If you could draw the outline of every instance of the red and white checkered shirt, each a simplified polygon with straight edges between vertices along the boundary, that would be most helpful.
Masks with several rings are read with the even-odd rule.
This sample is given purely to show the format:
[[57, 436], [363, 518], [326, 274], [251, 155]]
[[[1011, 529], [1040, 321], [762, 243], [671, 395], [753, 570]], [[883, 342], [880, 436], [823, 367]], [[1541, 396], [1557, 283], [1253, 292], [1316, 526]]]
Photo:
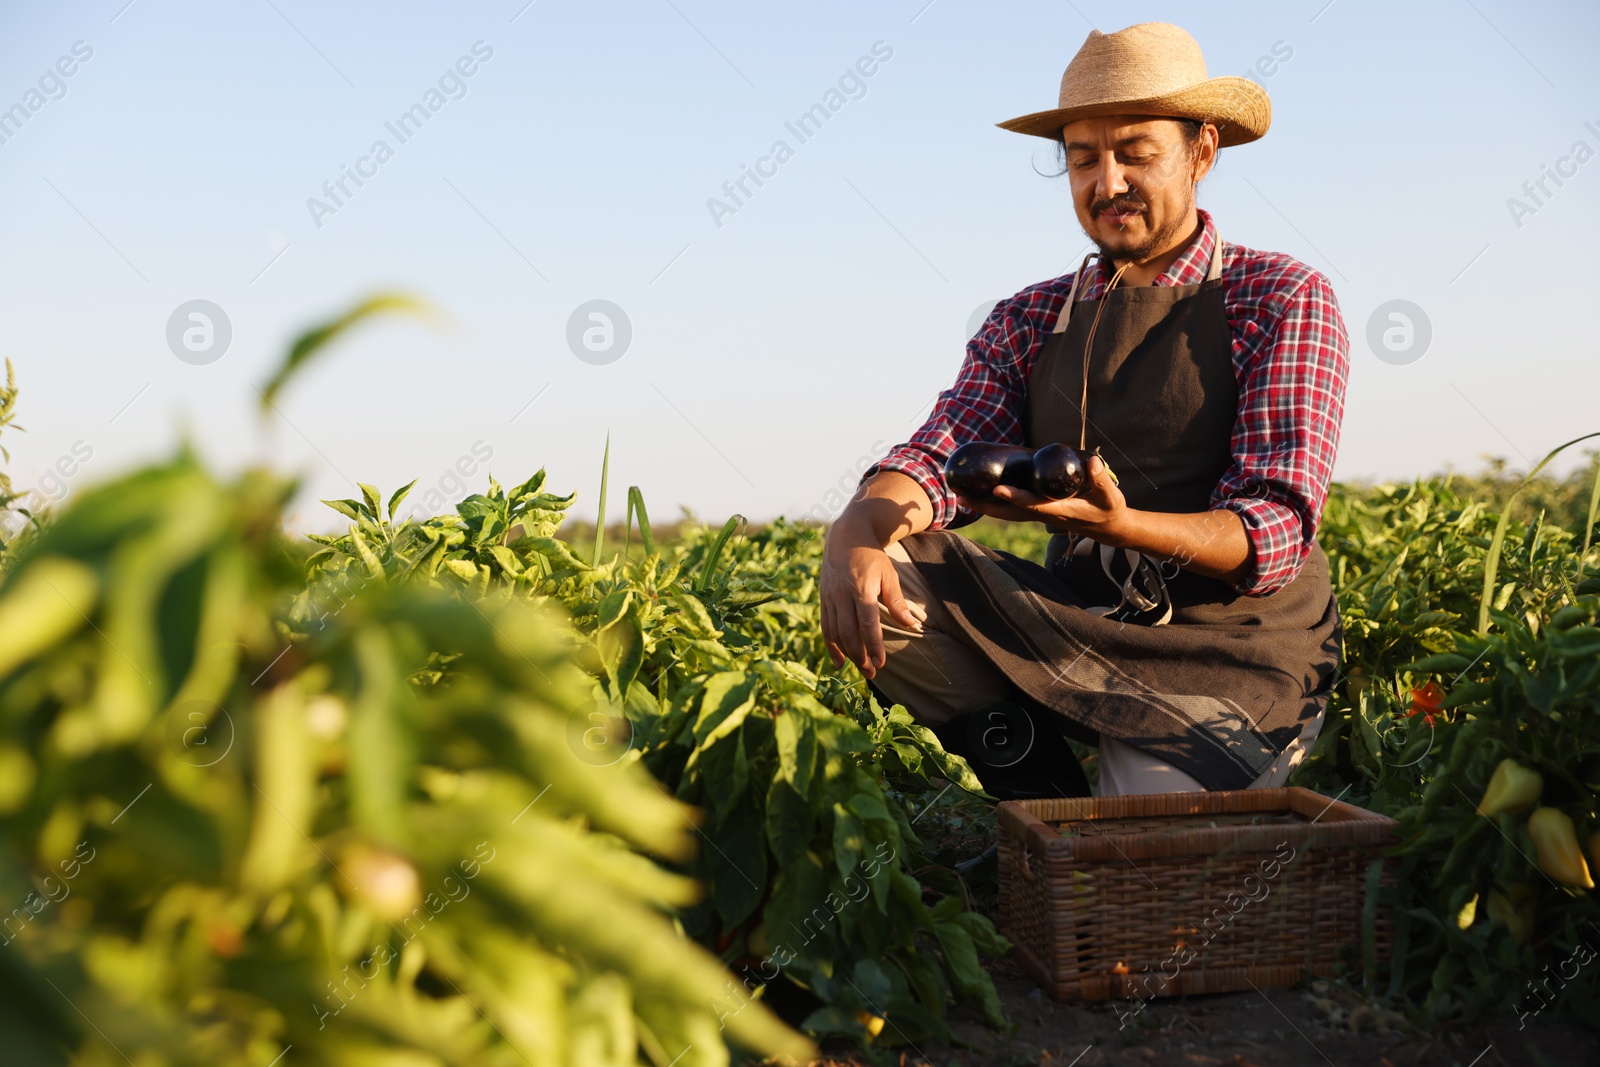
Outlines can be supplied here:
[[[1313, 544], [1331, 478], [1339, 439], [1349, 362], [1349, 338], [1328, 278], [1286, 254], [1257, 251], [1224, 242], [1222, 276], [1239, 396], [1232, 441], [1233, 464], [1212, 493], [1212, 508], [1233, 510], [1242, 518], [1254, 549], [1253, 572], [1235, 587], [1244, 595], [1266, 595], [1296, 578]], [[926, 424], [866, 473], [895, 469], [911, 477], [927, 492], [935, 513], [930, 529], [954, 528], [975, 520], [979, 514], [959, 505], [943, 478], [943, 463], [956, 448], [971, 441], [1022, 444], [1021, 418], [1032, 368], [1062, 309], [1073, 280], [1071, 273], [1026, 289], [998, 305], [969, 344], [955, 385], [942, 392]], [[1202, 234], [1153, 284], [1184, 285], [1204, 281], [1217, 234], [1209, 212], [1199, 210]], [[1090, 301], [1103, 295], [1110, 274], [1096, 258], [1079, 297]]]

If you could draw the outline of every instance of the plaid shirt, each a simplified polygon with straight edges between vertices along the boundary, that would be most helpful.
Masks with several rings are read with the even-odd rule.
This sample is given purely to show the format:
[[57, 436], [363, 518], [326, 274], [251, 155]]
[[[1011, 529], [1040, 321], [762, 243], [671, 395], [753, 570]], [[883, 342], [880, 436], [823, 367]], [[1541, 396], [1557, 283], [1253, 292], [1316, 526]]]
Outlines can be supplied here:
[[[1225, 242], [1222, 274], [1239, 398], [1231, 445], [1234, 462], [1212, 493], [1211, 507], [1235, 511], [1243, 521], [1254, 552], [1252, 572], [1235, 587], [1242, 594], [1261, 596], [1282, 588], [1297, 576], [1314, 542], [1338, 446], [1349, 360], [1347, 333], [1328, 278], [1287, 255], [1252, 250]], [[970, 343], [955, 385], [941, 393], [930, 417], [908, 442], [894, 448], [863, 477], [891, 469], [912, 477], [927, 493], [935, 512], [930, 529], [953, 528], [974, 521], [979, 514], [958, 505], [943, 477], [943, 463], [959, 444], [977, 441], [1022, 444], [1020, 419], [1034, 362], [1053, 329], [1074, 278], [1069, 274], [1031, 287], [998, 305]], [[1217, 234], [1209, 212], [1198, 210], [1204, 230], [1154, 285], [1186, 285], [1204, 281]], [[1097, 257], [1079, 297], [1090, 301], [1103, 296], [1110, 274]]]

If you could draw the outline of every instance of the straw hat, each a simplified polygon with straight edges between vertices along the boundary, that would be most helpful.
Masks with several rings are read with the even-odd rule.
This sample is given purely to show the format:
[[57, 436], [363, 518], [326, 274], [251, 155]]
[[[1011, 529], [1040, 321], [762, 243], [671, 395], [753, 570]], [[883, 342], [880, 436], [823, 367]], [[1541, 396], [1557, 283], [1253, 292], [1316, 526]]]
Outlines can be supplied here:
[[1007, 130], [1060, 140], [1063, 126], [1081, 118], [1111, 115], [1149, 115], [1210, 121], [1219, 128], [1221, 146], [1244, 144], [1263, 136], [1271, 122], [1271, 103], [1264, 89], [1248, 78], [1232, 76], [1209, 78], [1199, 44], [1187, 31], [1168, 23], [1149, 21], [1107, 35], [1093, 29], [1063, 74], [1058, 108], [1025, 115], [997, 124]]

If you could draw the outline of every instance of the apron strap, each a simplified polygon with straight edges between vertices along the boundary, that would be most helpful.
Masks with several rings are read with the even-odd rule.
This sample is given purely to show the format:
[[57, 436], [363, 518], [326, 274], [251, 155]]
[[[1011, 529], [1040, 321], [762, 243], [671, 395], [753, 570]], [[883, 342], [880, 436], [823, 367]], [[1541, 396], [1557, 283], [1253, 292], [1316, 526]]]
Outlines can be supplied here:
[[[1128, 576], [1119, 583], [1113, 572], [1116, 551], [1084, 535], [1070, 535], [1068, 556], [1088, 557], [1097, 555], [1104, 576], [1121, 590], [1118, 604], [1091, 606], [1086, 609], [1089, 614], [1103, 617], [1131, 608], [1143, 614], [1160, 609], [1162, 614], [1150, 623], [1156, 626], [1169, 624], [1174, 610], [1166, 582], [1159, 569], [1149, 558], [1134, 550], [1124, 549], [1121, 556], [1129, 569]], [[1091, 251], [1084, 259], [1071, 285], [1066, 303], [1062, 308], [1052, 333], [1065, 333], [1089, 260], [1100, 255]], [[1223, 243], [1219, 233], [1215, 239], [1205, 281], [1213, 281], [1222, 277]]]
[[1099, 253], [1091, 252], [1085, 256], [1078, 270], [1074, 275], [1074, 279], [1069, 291], [1068, 298], [1062, 309], [1052, 332], [1056, 334], [1064, 333], [1067, 328], [1072, 308], [1076, 300], [1082, 280], [1086, 273], [1090, 260], [1097, 257]]
[[[1063, 306], [1051, 333], [1057, 334], [1066, 333], [1072, 309], [1076, 301], [1081, 283], [1091, 259], [1099, 257], [1099, 253], [1093, 252], [1087, 254], [1075, 275], [1066, 302]], [[1221, 277], [1223, 256], [1223, 241], [1217, 232], [1206, 278], [1207, 282]]]

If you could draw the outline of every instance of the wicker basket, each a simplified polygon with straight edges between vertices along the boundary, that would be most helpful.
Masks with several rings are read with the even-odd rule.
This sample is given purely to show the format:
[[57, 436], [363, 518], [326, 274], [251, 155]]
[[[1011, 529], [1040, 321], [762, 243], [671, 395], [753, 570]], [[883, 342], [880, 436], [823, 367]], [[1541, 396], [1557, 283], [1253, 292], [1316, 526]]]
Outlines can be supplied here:
[[[1395, 821], [1298, 787], [1241, 791], [1005, 802], [999, 806], [999, 922], [1027, 972], [1054, 998], [1090, 1001], [1225, 992], [1293, 985], [1308, 975], [1330, 976], [1348, 951], [1359, 953], [1368, 873], [1381, 848], [1393, 840]], [[1388, 914], [1379, 909], [1375, 926], [1378, 958], [1387, 957], [1390, 934]]]

